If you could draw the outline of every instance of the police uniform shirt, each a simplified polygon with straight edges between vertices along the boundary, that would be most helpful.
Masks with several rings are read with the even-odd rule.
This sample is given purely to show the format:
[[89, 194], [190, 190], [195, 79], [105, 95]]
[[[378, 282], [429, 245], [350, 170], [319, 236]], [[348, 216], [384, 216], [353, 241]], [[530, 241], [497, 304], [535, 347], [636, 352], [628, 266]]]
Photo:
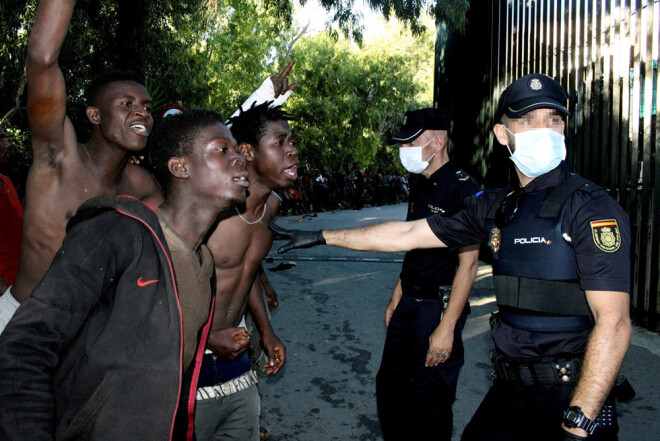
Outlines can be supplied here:
[[[563, 238], [572, 245], [575, 252], [579, 285], [582, 290], [630, 292], [630, 229], [628, 217], [622, 208], [603, 188], [592, 192], [577, 191], [566, 201], [562, 224]], [[491, 231], [486, 231], [486, 217], [497, 196], [497, 189], [479, 193], [466, 201], [466, 209], [449, 218], [434, 216], [428, 219], [429, 227], [450, 248], [461, 246], [475, 241], [488, 242]], [[563, 335], [541, 336], [535, 333], [513, 329], [495, 329], [492, 335], [497, 347], [512, 358], [532, 358], [540, 356], [555, 356], [583, 351], [589, 332], [578, 335], [567, 333]], [[563, 161], [557, 168], [535, 179], [524, 188], [525, 194], [555, 187], [568, 178], [570, 169]], [[613, 244], [603, 243], [603, 228], [616, 228], [618, 240]], [[524, 241], [518, 241], [514, 246], [530, 246]]]
[[[428, 179], [421, 175], [414, 175], [411, 179], [411, 187], [409, 207], [407, 220], [416, 220], [426, 218], [436, 214], [443, 215], [454, 212], [467, 198], [476, 194], [480, 189], [476, 181], [450, 161], [434, 172]], [[419, 249], [410, 251], [406, 253], [402, 267], [401, 278], [414, 283], [429, 285], [451, 285], [456, 272], [458, 260], [456, 251], [438, 248], [433, 249]]]

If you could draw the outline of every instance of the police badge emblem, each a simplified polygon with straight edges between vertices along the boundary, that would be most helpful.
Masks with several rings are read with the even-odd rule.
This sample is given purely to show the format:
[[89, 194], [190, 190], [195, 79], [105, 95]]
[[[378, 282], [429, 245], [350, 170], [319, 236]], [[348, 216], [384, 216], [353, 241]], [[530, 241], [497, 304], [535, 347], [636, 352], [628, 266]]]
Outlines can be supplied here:
[[493, 253], [497, 253], [499, 251], [501, 244], [501, 231], [499, 228], [495, 227], [491, 230], [489, 245]]
[[599, 220], [590, 222], [593, 240], [599, 250], [610, 253], [617, 251], [621, 244], [621, 237], [617, 222], [615, 219], [608, 219], [604, 220]]
[[529, 82], [529, 88], [534, 91], [540, 91], [543, 87], [542, 83], [541, 83], [540, 79], [536, 78], [532, 78]]

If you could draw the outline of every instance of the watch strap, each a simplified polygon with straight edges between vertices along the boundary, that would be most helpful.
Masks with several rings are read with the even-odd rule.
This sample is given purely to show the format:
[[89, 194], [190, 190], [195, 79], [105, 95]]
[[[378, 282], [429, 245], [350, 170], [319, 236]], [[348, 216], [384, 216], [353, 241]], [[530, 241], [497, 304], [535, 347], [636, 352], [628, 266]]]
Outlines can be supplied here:
[[564, 413], [564, 424], [569, 428], [579, 428], [585, 430], [590, 436], [594, 432], [598, 424], [594, 421], [585, 416], [580, 407], [576, 406], [570, 406]]

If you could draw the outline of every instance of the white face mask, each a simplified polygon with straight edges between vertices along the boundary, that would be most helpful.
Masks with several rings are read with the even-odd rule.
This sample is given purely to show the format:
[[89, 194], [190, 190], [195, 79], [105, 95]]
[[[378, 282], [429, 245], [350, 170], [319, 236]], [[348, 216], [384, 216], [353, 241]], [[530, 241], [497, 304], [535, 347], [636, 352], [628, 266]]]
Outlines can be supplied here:
[[[549, 128], [545, 128], [527, 131], [514, 134], [505, 127], [508, 132], [514, 136], [515, 140], [515, 150], [510, 158], [514, 163], [520, 172], [527, 177], [534, 178], [546, 173], [558, 166], [561, 161], [565, 159], [566, 155], [565, 139], [563, 135]], [[507, 144], [510, 153], [512, 152]]]
[[425, 170], [429, 166], [430, 160], [435, 156], [435, 151], [428, 160], [423, 160], [422, 150], [431, 142], [436, 138], [433, 138], [422, 146], [400, 147], [399, 154], [402, 165], [405, 169], [411, 173], [419, 174]]

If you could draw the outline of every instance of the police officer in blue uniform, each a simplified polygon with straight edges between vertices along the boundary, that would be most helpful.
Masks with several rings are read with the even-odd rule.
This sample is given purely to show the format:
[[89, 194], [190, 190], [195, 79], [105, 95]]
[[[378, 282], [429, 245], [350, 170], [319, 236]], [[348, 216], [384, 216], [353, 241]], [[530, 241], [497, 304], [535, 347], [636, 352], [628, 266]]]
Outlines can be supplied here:
[[488, 242], [494, 254], [494, 282], [499, 312], [492, 321], [494, 382], [464, 433], [463, 440], [540, 440], [617, 439], [616, 408], [609, 396], [628, 347], [631, 334], [629, 311], [630, 270], [630, 226], [626, 213], [602, 188], [570, 172], [564, 160], [566, 154], [564, 137], [567, 96], [559, 84], [545, 75], [530, 74], [515, 81], [504, 91], [499, 101], [498, 120], [493, 129], [498, 141], [509, 149], [519, 181], [517, 188], [484, 192], [466, 201], [466, 209], [450, 217], [434, 216], [425, 220], [406, 222], [391, 222], [360, 229], [308, 232], [288, 231], [291, 242], [282, 247], [281, 251], [324, 243], [358, 250], [396, 251], [443, 246], [453, 248], [478, 240]]
[[[468, 313], [467, 299], [478, 268], [478, 245], [452, 250], [439, 248], [411, 250], [405, 256], [401, 273], [392, 293], [391, 301], [386, 309], [385, 320], [388, 327], [383, 356], [376, 383], [378, 413], [384, 441], [451, 441], [453, 419], [452, 405], [455, 400], [459, 371], [464, 363], [462, 333]], [[401, 130], [390, 140], [390, 144], [401, 144], [400, 157], [402, 164], [411, 174], [411, 188], [407, 220], [415, 220], [455, 211], [465, 199], [481, 190], [475, 180], [449, 160], [447, 149], [449, 124], [442, 110], [427, 108], [406, 112]]]

